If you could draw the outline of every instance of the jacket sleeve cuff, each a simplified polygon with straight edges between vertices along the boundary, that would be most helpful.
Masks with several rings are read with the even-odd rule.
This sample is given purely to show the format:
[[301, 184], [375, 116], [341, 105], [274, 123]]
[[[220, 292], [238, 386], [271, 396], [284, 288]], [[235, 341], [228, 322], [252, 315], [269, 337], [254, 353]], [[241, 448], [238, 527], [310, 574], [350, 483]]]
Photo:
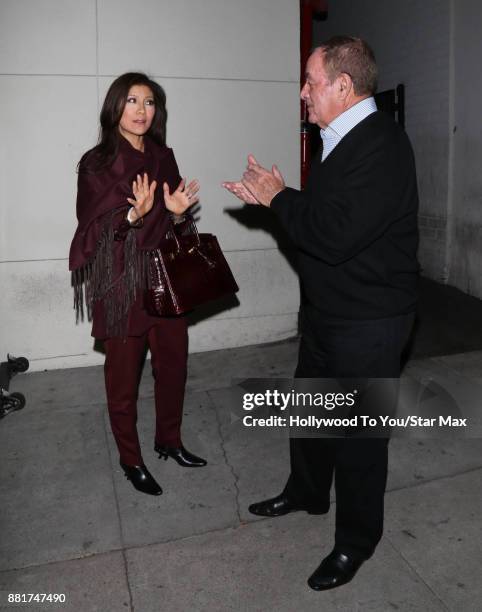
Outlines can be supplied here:
[[293, 199], [299, 196], [300, 192], [295, 189], [287, 187], [274, 196], [270, 204], [270, 208], [276, 213], [283, 217], [282, 212], [287, 212], [293, 202]]
[[114, 240], [118, 241], [122, 241], [126, 239], [127, 234], [130, 229], [137, 229], [143, 226], [143, 220], [142, 218], [132, 224], [128, 221], [127, 216], [130, 209], [122, 210], [120, 221], [114, 217], [113, 224], [114, 222]]

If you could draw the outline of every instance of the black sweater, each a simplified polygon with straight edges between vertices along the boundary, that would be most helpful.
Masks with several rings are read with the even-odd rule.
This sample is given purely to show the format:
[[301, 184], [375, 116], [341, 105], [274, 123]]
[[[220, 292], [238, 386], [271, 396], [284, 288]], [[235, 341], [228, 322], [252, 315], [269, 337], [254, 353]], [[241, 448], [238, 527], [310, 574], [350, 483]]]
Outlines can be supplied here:
[[313, 160], [310, 176], [303, 192], [288, 187], [272, 199], [271, 206], [299, 251], [299, 270], [303, 297], [327, 318], [358, 319], [374, 319], [397, 316], [415, 310], [418, 267], [416, 255], [418, 243], [417, 218], [418, 199], [415, 166], [411, 145], [405, 133], [387, 113], [375, 112], [363, 120], [348, 133], [321, 164], [320, 158]]

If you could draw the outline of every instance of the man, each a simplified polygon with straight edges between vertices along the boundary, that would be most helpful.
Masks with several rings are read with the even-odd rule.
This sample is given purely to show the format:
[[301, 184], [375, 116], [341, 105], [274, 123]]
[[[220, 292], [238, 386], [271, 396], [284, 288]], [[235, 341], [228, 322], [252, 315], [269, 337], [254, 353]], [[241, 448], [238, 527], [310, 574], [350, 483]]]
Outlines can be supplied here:
[[[300, 317], [301, 339], [296, 378], [399, 378], [401, 354], [412, 327], [416, 302], [417, 262], [417, 188], [413, 154], [407, 136], [389, 115], [377, 111], [373, 95], [376, 88], [377, 69], [373, 52], [363, 40], [339, 35], [313, 51], [307, 62], [306, 79], [300, 96], [308, 105], [309, 121], [321, 127], [323, 154], [314, 159], [306, 189], [301, 191], [286, 187], [277, 166], [266, 171], [251, 154], [242, 181], [223, 183], [225, 187], [245, 202], [270, 207], [297, 247], [302, 293]], [[372, 555], [383, 531], [383, 504], [387, 472], [387, 438], [338, 437], [290, 439], [291, 474], [280, 496], [250, 505], [252, 514], [274, 517], [301, 510], [316, 514], [328, 512], [330, 488], [335, 475], [336, 507], [335, 547], [307, 581], [316, 591], [334, 588], [351, 580], [363, 562]]]

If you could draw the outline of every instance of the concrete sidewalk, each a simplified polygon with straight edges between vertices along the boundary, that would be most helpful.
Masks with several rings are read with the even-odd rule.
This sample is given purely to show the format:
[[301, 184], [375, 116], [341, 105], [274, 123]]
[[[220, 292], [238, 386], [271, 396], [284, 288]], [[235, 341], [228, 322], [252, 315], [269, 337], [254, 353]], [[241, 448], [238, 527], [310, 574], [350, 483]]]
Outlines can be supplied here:
[[[0, 421], [1, 492], [0, 609], [14, 610], [7, 605], [7, 593], [64, 593], [66, 604], [31, 604], [20, 609], [30, 610], [121, 611], [295, 611], [430, 611], [447, 610], [480, 611], [482, 598], [481, 572], [482, 440], [450, 436], [437, 439], [392, 440], [384, 538], [377, 551], [348, 586], [318, 594], [307, 587], [306, 580], [333, 544], [334, 507], [326, 517], [298, 513], [275, 519], [259, 519], [247, 513], [248, 504], [280, 492], [288, 473], [288, 451], [286, 440], [234, 426], [226, 402], [234, 378], [257, 377], [291, 377], [296, 360], [297, 341], [191, 355], [183, 431], [186, 447], [208, 459], [208, 467], [189, 471], [171, 461], [159, 461], [152, 450], [154, 425], [153, 392], [148, 366], [140, 388], [139, 427], [145, 462], [165, 490], [160, 498], [137, 493], [121, 472], [106, 415], [102, 367], [18, 375], [11, 387], [27, 395], [27, 408]], [[482, 350], [408, 361], [405, 376], [441, 378], [459, 394], [482, 383]]]

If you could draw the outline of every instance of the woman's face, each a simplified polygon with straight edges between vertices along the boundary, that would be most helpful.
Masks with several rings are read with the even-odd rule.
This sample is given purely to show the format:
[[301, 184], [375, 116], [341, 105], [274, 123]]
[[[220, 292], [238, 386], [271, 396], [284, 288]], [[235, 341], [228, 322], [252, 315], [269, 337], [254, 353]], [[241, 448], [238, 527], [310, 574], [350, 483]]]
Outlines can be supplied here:
[[145, 85], [133, 85], [130, 89], [128, 94], [123, 112], [119, 124], [119, 132], [130, 141], [134, 137], [142, 137], [149, 129], [152, 123], [155, 113], [155, 106], [153, 93], [149, 87]]

